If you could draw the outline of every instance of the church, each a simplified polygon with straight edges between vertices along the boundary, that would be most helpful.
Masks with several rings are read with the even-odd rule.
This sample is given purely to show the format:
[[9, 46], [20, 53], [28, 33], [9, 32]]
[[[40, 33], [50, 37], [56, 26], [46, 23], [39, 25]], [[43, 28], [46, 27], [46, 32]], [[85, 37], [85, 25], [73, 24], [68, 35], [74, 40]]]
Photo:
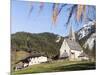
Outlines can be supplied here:
[[60, 54], [59, 58], [64, 59], [68, 59], [70, 61], [75, 61], [88, 60], [88, 56], [84, 53], [82, 48], [76, 40], [75, 35], [75, 33], [73, 31], [72, 26], [70, 26], [69, 33], [68, 37], [64, 38], [64, 40], [61, 46], [60, 50]]

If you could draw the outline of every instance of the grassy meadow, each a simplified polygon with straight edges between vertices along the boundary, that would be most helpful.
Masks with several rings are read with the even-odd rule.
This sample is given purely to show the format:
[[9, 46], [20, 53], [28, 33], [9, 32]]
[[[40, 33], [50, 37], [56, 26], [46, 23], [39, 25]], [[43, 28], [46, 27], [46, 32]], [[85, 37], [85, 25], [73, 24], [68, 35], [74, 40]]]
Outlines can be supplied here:
[[91, 70], [96, 68], [95, 62], [83, 61], [72, 61], [62, 60], [59, 60], [55, 61], [51, 61], [53, 62], [39, 64], [30, 66], [21, 70], [16, 71], [12, 71], [12, 75], [24, 74], [37, 73], [51, 72], [56, 72], [67, 71], [71, 71], [84, 70]]

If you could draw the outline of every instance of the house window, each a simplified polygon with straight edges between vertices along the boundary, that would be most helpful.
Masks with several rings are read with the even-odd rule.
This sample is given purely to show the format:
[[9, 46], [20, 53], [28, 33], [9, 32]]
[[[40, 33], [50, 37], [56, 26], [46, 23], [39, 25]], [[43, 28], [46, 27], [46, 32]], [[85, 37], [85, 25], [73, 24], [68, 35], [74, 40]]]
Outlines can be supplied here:
[[66, 52], [66, 50], [63, 51]]
[[76, 54], [73, 52], [71, 52], [71, 54]]

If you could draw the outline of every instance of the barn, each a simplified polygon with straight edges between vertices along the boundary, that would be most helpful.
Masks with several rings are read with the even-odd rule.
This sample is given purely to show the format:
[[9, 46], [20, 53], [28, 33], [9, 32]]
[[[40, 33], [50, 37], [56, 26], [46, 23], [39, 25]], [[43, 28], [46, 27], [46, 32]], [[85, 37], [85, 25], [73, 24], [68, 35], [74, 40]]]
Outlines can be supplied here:
[[25, 68], [32, 65], [44, 63], [48, 61], [46, 56], [43, 55], [38, 53], [39, 54], [31, 54], [33, 55], [29, 54], [31, 55], [26, 57], [26, 58], [19, 60], [16, 64], [15, 70], [17, 70]]

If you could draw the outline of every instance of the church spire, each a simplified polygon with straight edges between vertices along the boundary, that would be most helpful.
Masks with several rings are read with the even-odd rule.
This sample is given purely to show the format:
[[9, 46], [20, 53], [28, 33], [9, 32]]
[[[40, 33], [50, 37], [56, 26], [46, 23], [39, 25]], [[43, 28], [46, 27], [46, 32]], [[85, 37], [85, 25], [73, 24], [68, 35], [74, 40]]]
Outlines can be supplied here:
[[74, 42], [76, 38], [75, 39], [75, 34], [73, 29], [72, 26], [73, 25], [70, 25], [69, 32], [69, 39], [73, 40]]

